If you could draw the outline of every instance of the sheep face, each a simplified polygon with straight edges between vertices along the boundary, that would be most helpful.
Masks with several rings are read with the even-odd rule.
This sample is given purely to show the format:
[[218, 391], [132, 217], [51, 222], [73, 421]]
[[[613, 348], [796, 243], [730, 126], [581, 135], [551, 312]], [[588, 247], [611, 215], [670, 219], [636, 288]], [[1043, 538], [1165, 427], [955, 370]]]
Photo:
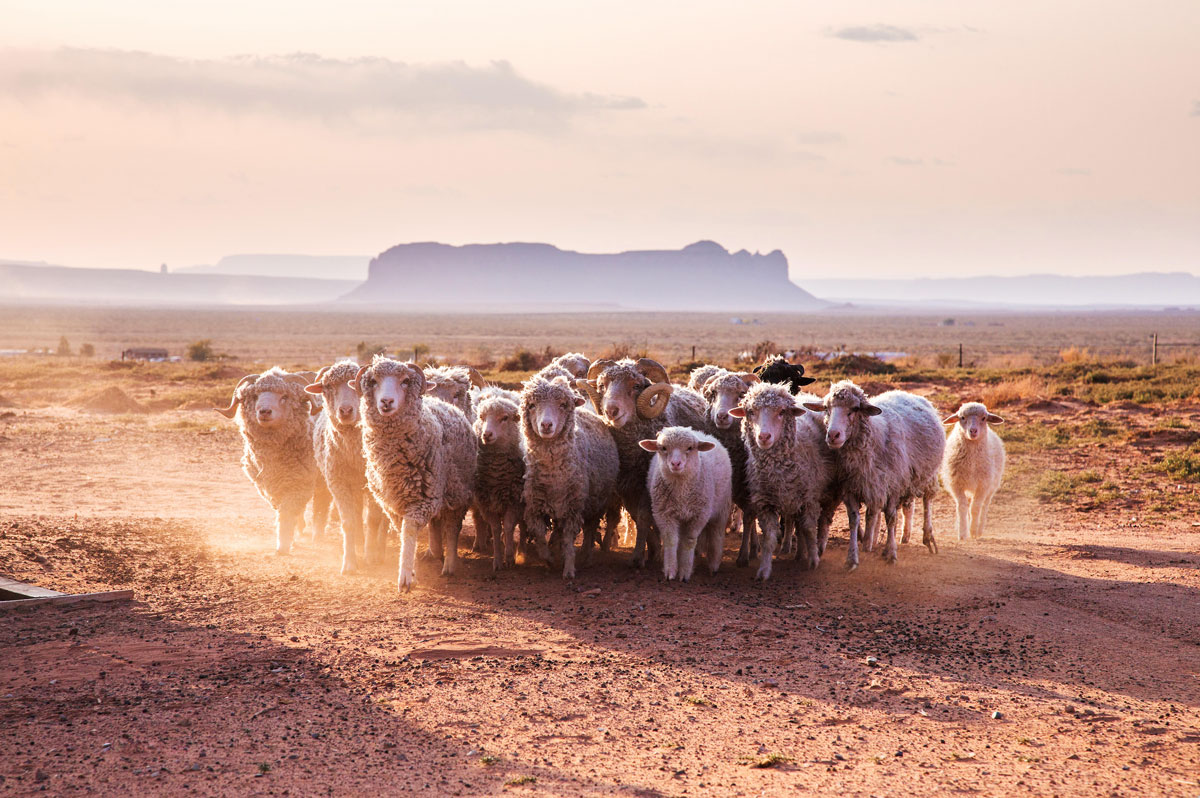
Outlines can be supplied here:
[[986, 436], [989, 424], [1003, 423], [1003, 419], [999, 416], [989, 412], [984, 404], [976, 402], [964, 403], [956, 413], [943, 420], [945, 424], [957, 423], [962, 430], [966, 438], [973, 441]]
[[595, 387], [601, 399], [601, 411], [614, 427], [620, 428], [635, 418], [637, 398], [650, 382], [645, 376], [633, 370], [622, 369], [603, 373], [595, 381]]
[[712, 422], [718, 429], [731, 429], [738, 419], [729, 412], [737, 407], [749, 389], [758, 379], [756, 375], [744, 373], [721, 372], [707, 380], [703, 385], [701, 391], [709, 406], [709, 415]]
[[558, 377], [550, 381], [539, 379], [531, 382], [523, 395], [521, 410], [522, 420], [528, 435], [548, 440], [562, 435], [574, 422], [575, 409], [584, 404], [586, 400], [573, 391], [566, 377]]
[[260, 429], [267, 431], [287, 426], [295, 414], [309, 412], [310, 402], [303, 390], [309, 381], [309, 376], [288, 373], [276, 367], [260, 375], [247, 375], [235, 388], [229, 408], [217, 410], [231, 419], [240, 407], [242, 423], [248, 427]]
[[766, 358], [764, 363], [754, 368], [753, 372], [764, 382], [787, 385], [792, 393], [798, 393], [802, 387], [815, 382], [815, 378], [804, 377], [805, 370], [803, 365], [789, 363], [783, 356], [776, 355]]
[[746, 439], [762, 450], [768, 450], [782, 441], [791, 439], [795, 433], [795, 419], [804, 412], [784, 386], [762, 383], [749, 390], [739, 406], [730, 410], [730, 416], [743, 419], [743, 433]]
[[471, 404], [469, 394], [471, 387], [486, 387], [486, 383], [478, 371], [471, 367], [453, 367], [427, 368], [423, 372], [427, 385], [425, 392], [431, 396], [442, 400], [464, 411], [469, 417]]
[[482, 401], [477, 409], [477, 417], [474, 423], [474, 430], [481, 444], [485, 446], [495, 446], [505, 447], [513, 445], [519, 437], [519, 407], [512, 402], [498, 397]]
[[361, 408], [367, 418], [384, 419], [402, 414], [420, 412], [421, 398], [426, 389], [425, 377], [420, 368], [413, 364], [377, 357], [370, 366], [361, 368], [351, 386], [361, 395]]
[[824, 412], [826, 424], [826, 443], [832, 449], [839, 449], [852, 439], [861, 426], [869, 423], [870, 417], [878, 415], [883, 411], [870, 403], [861, 388], [847, 380], [834, 385], [821, 403], [805, 403], [805, 408], [817, 412]]
[[350, 385], [358, 370], [357, 364], [350, 361], [342, 361], [319, 372], [314, 383], [305, 387], [306, 393], [323, 395], [328, 416], [333, 423], [341, 427], [352, 427], [358, 424], [360, 419], [359, 396]]
[[556, 358], [554, 362], [564, 368], [575, 378], [584, 378], [586, 375], [591, 365], [591, 361], [581, 353], [567, 353]]
[[699, 439], [688, 427], [670, 427], [663, 430], [656, 439], [649, 439], [638, 441], [641, 448], [654, 453], [659, 460], [661, 471], [672, 476], [683, 476], [696, 473], [699, 469], [700, 453], [713, 449], [715, 444], [709, 441]]

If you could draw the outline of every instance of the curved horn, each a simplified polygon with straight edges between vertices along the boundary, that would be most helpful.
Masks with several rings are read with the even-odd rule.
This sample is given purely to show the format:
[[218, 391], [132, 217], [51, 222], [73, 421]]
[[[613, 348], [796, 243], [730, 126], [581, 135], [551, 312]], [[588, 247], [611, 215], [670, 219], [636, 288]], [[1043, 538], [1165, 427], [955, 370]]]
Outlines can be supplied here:
[[597, 413], [601, 413], [601, 397], [587, 379], [576, 379], [574, 382], [575, 387], [589, 397]]
[[586, 377], [590, 380], [595, 378], [603, 371], [610, 366], [615, 364], [615, 361], [608, 359], [598, 359], [589, 366]]
[[298, 372], [285, 375], [283, 378], [286, 383], [299, 385], [302, 388], [315, 381], [317, 374], [314, 372]]
[[229, 419], [233, 418], [237, 411], [237, 407], [240, 402], [238, 397], [238, 393], [241, 387], [248, 382], [253, 382], [261, 375], [257, 374], [251, 374], [243, 377], [235, 387], [231, 399], [229, 406], [226, 408], [213, 407], [213, 409]]
[[642, 418], [648, 420], [656, 419], [665, 412], [673, 387], [669, 382], [657, 382], [645, 388], [639, 395], [636, 404], [638, 415]]
[[669, 376], [665, 368], [659, 363], [649, 358], [642, 358], [637, 361], [637, 369], [653, 383], [670, 383]]
[[361, 366], [354, 377], [348, 383], [349, 387], [357, 393], [361, 395], [362, 393], [360, 381], [365, 372], [369, 370], [370, 366]]
[[488, 386], [486, 381], [477, 369], [472, 366], [468, 366], [469, 376], [471, 384], [482, 389]]
[[748, 386], [761, 382], [761, 378], [757, 373], [749, 372], [739, 372], [734, 375], [743, 381]]

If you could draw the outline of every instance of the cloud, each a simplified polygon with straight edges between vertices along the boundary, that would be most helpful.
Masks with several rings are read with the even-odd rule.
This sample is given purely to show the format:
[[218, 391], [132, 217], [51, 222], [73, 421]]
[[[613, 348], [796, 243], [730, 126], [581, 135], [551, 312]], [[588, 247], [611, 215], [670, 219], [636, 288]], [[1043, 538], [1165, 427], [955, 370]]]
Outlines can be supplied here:
[[587, 93], [571, 94], [523, 77], [508, 61], [495, 61], [483, 67], [463, 63], [411, 64], [382, 58], [332, 59], [305, 53], [277, 56], [243, 56], [218, 60], [195, 60], [142, 52], [68, 48], [52, 51], [0, 50], [0, 96], [27, 100], [66, 94], [86, 97], [102, 102], [124, 101], [152, 107], [189, 105], [234, 114], [263, 113], [295, 117], [340, 118], [382, 114], [442, 118], [460, 126], [488, 128], [527, 128], [561, 124], [574, 115], [591, 112], [641, 109], [647, 105], [638, 98]]
[[887, 24], [877, 24], [873, 25], [853, 26], [840, 28], [832, 31], [831, 36], [849, 41], [874, 43], [881, 42], [903, 42], [918, 41], [919, 37], [911, 30]]

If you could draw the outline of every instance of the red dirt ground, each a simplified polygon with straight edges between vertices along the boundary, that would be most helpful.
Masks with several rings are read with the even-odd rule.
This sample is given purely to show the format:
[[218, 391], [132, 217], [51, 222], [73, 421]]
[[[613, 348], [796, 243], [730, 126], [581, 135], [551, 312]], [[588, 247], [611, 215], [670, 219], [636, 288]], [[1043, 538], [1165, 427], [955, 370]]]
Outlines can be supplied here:
[[[292, 557], [274, 557], [268, 509], [239, 470], [237, 434], [214, 414], [183, 412], [111, 419], [51, 408], [17, 412], [0, 423], [0, 573], [63, 591], [133, 588], [134, 603], [0, 610], [0, 794], [417, 795], [780, 795], [1200, 795], [1200, 529], [1191, 519], [1164, 521], [1125, 509], [1096, 513], [1042, 505], [1009, 490], [994, 509], [989, 537], [966, 545], [954, 539], [948, 496], [937, 505], [940, 556], [909, 544], [893, 568], [868, 555], [858, 572], [844, 573], [844, 517], [839, 514], [829, 555], [815, 574], [783, 561], [764, 587], [727, 558], [719, 574], [679, 586], [627, 567], [625, 552], [608, 555], [568, 584], [544, 567], [524, 566], [494, 578], [484, 558], [467, 555], [463, 574], [447, 582], [424, 560], [414, 593], [397, 595], [395, 545], [386, 565], [341, 578], [336, 543], [301, 543]], [[1062, 456], [1077, 465], [1122, 471], [1122, 456], [1101, 448]]]

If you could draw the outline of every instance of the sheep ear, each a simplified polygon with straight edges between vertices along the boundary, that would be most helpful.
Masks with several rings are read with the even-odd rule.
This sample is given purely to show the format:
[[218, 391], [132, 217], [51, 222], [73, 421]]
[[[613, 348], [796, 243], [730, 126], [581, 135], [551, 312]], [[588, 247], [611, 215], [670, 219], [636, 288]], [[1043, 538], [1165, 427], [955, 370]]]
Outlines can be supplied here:
[[658, 443], [656, 439], [647, 439], [639, 441], [639, 446], [643, 449], [650, 452], [656, 452], [658, 448]]
[[797, 405], [790, 408], [787, 408], [787, 412], [791, 414], [793, 417], [797, 417], [805, 412], [805, 408]]
[[729, 410], [729, 415], [736, 418], [744, 418], [746, 414], [745, 408], [739, 406], [733, 408]]
[[803, 402], [802, 405], [805, 409], [817, 413], [823, 413], [825, 410], [824, 404], [819, 402]]
[[812, 384], [818, 380], [815, 378], [800, 376], [793, 378], [793, 382], [800, 386]]
[[715, 448], [716, 444], [710, 441], [702, 441], [698, 443], [698, 447], [699, 451], [706, 452], [711, 450]]
[[323, 386], [320, 382], [306, 385], [304, 388], [304, 392], [311, 394], [318, 395], [323, 393]]
[[587, 399], [581, 396], [576, 395], [574, 402], [576, 407], [581, 407], [587, 403]]
[[957, 423], [960, 419], [957, 413], [951, 415], [947, 417], [943, 420], [943, 424], [950, 424]]
[[426, 382], [423, 386], [422, 390], [422, 394], [428, 394], [433, 392], [437, 388], [437, 384], [433, 382]]
[[878, 416], [883, 412], [881, 408], [868, 403], [861, 406], [860, 409], [866, 416]]
[[989, 424], [997, 424], [1004, 423], [1004, 419], [997, 415], [992, 413], [988, 413], [987, 420]]

